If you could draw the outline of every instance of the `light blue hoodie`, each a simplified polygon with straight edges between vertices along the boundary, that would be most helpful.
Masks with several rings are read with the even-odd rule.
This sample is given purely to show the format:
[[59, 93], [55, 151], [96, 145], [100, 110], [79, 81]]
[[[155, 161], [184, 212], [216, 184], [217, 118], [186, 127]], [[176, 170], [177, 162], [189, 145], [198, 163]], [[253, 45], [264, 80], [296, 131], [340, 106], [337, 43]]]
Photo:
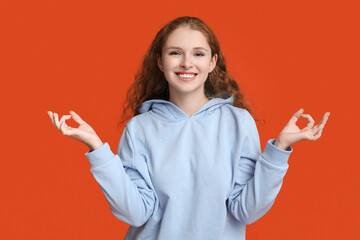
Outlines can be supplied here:
[[107, 142], [94, 151], [85, 153], [91, 164], [91, 171], [106, 197], [112, 212], [120, 220], [131, 225], [125, 239], [159, 240], [226, 240], [245, 239], [245, 225], [256, 221], [270, 209], [281, 187], [284, 176], [288, 168], [287, 161], [292, 150], [291, 146], [285, 151], [274, 146], [274, 139], [269, 140], [263, 153], [261, 151], [258, 131], [254, 120], [247, 110], [232, 106], [234, 98], [224, 95], [219, 98], [213, 98], [200, 108], [196, 113], [189, 117], [173, 103], [163, 100], [150, 100], [143, 103], [139, 114], [128, 122], [123, 132], [118, 148], [117, 155], [113, 155]]

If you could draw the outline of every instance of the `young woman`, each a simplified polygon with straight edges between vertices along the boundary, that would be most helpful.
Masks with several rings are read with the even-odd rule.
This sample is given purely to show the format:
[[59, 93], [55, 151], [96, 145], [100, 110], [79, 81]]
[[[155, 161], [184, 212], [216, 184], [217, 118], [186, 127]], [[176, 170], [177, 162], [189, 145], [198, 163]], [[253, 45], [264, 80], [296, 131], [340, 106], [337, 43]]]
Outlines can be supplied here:
[[[317, 140], [321, 134], [330, 113], [326, 113], [320, 123], [314, 127], [314, 120], [301, 109], [295, 113], [276, 139], [269, 140], [263, 153], [261, 151], [259, 137], [255, 122], [235, 81], [229, 77], [221, 50], [214, 34], [204, 22], [195, 17], [181, 17], [170, 22], [159, 31], [148, 50], [135, 78], [135, 82], [128, 93], [128, 104], [124, 111], [125, 122], [131, 112], [133, 117], [127, 122], [115, 156], [110, 149], [108, 143], [103, 143], [92, 128], [73, 111], [59, 119], [56, 113], [48, 112], [54, 126], [64, 134], [86, 144], [91, 150], [84, 154], [90, 161], [91, 171], [106, 197], [112, 212], [119, 219], [131, 225], [125, 239], [164, 239], [168, 240], [201, 239], [245, 239], [245, 225], [254, 222], [265, 214], [271, 207], [279, 191], [288, 166], [287, 161], [292, 150], [291, 145], [302, 140]], [[295, 123], [301, 117], [306, 118], [309, 122], [305, 128], [299, 129]], [[78, 129], [68, 126], [65, 121], [72, 117], [79, 125]]]

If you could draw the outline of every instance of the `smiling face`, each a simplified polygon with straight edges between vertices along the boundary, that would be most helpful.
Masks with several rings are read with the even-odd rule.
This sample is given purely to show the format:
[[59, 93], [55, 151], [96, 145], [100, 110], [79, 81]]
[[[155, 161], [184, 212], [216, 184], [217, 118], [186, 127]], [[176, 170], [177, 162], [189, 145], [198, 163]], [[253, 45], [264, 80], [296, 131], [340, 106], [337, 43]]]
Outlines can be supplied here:
[[158, 65], [160, 69], [164, 74], [169, 86], [169, 91], [170, 97], [179, 96], [186, 94], [194, 94], [197, 96], [205, 96], [204, 85], [209, 73], [216, 67], [217, 53], [212, 58], [211, 49], [204, 35], [200, 31], [194, 30], [186, 26], [182, 26], [173, 31], [168, 37], [162, 49], [162, 56], [158, 58]]

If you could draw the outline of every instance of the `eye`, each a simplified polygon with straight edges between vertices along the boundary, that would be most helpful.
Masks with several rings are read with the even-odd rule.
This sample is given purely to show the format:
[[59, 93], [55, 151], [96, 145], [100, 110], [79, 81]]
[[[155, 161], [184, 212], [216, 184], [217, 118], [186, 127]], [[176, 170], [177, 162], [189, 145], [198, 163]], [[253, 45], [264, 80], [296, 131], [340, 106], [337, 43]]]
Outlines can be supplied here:
[[174, 51], [172, 52], [170, 52], [169, 55], [179, 55], [181, 53]]
[[200, 52], [195, 54], [197, 56], [203, 56], [206, 55]]

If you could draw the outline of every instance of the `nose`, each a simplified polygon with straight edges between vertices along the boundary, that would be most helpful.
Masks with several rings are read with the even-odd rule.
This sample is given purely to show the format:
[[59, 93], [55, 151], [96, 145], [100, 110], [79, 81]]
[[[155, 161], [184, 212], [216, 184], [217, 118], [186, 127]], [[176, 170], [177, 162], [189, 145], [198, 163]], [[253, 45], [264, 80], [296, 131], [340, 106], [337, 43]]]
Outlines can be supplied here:
[[191, 56], [187, 55], [184, 54], [180, 64], [182, 68], [183, 68], [187, 69], [192, 67], [193, 65]]

